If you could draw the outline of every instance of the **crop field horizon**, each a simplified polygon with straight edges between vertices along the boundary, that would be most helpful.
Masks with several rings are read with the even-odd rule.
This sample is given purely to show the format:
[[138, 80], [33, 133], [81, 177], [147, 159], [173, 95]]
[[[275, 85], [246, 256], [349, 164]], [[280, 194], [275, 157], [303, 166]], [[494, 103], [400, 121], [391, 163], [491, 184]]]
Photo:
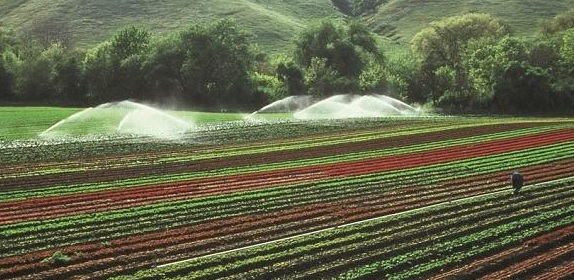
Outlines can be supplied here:
[[[4, 124], [0, 129], [0, 255], [0, 279], [406, 279], [566, 279], [574, 277], [574, 155], [574, 118], [423, 116], [308, 120], [298, 120], [279, 115], [276, 119], [244, 119], [247, 114], [158, 111], [143, 105], [123, 102], [92, 108], [0, 108]], [[512, 194], [509, 178], [513, 171], [521, 171], [527, 183], [519, 195]], [[97, 124], [109, 129], [109, 122], [97, 118], [109, 111], [114, 134], [94, 138]], [[165, 127], [187, 130], [174, 138], [158, 137], [149, 130], [173, 132]], [[61, 136], [79, 130], [83, 133], [66, 137]], [[134, 128], [145, 133], [135, 135]]]

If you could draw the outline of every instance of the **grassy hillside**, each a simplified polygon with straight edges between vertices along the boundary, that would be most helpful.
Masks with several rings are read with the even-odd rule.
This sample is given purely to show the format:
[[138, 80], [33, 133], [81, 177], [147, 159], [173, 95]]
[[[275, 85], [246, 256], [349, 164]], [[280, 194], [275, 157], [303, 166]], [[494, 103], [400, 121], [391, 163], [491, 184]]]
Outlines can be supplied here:
[[223, 18], [235, 19], [241, 27], [249, 31], [264, 50], [273, 51], [286, 49], [292, 36], [312, 20], [327, 17], [341, 17], [342, 15], [334, 8], [329, 0], [193, 0], [100, 0], [96, 1], [80, 0], [0, 0], [0, 23], [22, 31], [44, 29], [71, 35], [72, 41], [81, 46], [91, 46], [108, 38], [118, 30], [127, 25], [134, 25], [147, 28], [155, 33], [168, 32], [183, 28], [194, 22], [208, 22]]
[[[223, 18], [234, 18], [241, 27], [253, 34], [254, 40], [267, 52], [278, 52], [287, 50], [294, 35], [311, 21], [327, 17], [342, 18], [342, 14], [335, 8], [330, 0], [146, 0], [99, 0], [95, 1], [81, 0], [0, 0], [0, 23], [26, 32], [66, 34], [76, 45], [91, 46], [109, 38], [114, 32], [127, 25], [134, 25], [147, 28], [156, 33], [168, 32], [183, 28], [191, 23], [198, 22], [208, 22]], [[471, 12], [483, 12], [493, 14], [506, 22], [519, 34], [530, 34], [538, 30], [540, 20], [550, 19], [559, 13], [574, 7], [574, 0], [382, 0], [373, 13], [361, 18], [380, 34], [387, 36], [396, 42], [408, 42], [415, 33], [432, 21], [445, 17]], [[355, 0], [348, 0], [349, 4]]]
[[476, 12], [492, 14], [510, 25], [515, 34], [528, 35], [538, 31], [540, 20], [551, 19], [556, 15], [574, 7], [574, 0], [390, 0], [384, 4], [380, 5], [373, 14], [365, 17], [370, 26], [381, 34], [386, 35], [398, 41], [407, 42], [423, 27], [429, 23], [441, 18], [472, 12]]

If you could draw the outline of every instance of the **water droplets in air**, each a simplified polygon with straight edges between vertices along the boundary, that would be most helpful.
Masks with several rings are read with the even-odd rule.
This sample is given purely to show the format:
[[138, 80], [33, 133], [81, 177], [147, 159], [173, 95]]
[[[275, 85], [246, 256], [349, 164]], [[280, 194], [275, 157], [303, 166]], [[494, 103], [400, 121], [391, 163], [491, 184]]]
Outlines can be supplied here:
[[154, 107], [131, 101], [116, 102], [106, 103], [92, 108], [88, 108], [74, 114], [67, 118], [60, 121], [38, 135], [43, 138], [55, 139], [60, 138], [74, 138], [124, 136], [137, 137], [141, 136], [168, 140], [181, 138], [186, 133], [194, 129], [194, 124], [189, 120], [180, 118]]
[[319, 101], [311, 96], [291, 96], [281, 100], [272, 103], [251, 114], [250, 118], [267, 113], [291, 113], [294, 118], [303, 120], [318, 119], [335, 119], [358, 118], [370, 118], [396, 116], [402, 116], [421, 115], [420, 110], [409, 105], [397, 99], [383, 95], [358, 95], [346, 94], [344, 95], [336, 95]]

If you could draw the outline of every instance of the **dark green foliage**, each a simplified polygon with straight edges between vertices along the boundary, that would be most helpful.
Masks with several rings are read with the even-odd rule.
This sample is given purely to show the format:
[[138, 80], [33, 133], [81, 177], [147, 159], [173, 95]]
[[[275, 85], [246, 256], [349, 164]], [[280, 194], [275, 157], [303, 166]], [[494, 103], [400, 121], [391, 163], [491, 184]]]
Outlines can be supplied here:
[[120, 31], [111, 39], [110, 44], [111, 50], [113, 50], [114, 59], [121, 61], [128, 59], [133, 56], [141, 54], [146, 51], [149, 45], [151, 37], [151, 33], [146, 30], [137, 28], [133, 26], [131, 26]]
[[[311, 65], [311, 61], [315, 57], [323, 58], [327, 59], [331, 57], [334, 48], [334, 44], [342, 40], [342, 30], [331, 21], [323, 21], [320, 23], [310, 27], [299, 35], [295, 42], [296, 51], [295, 52], [295, 60], [302, 66], [307, 67]], [[328, 64], [332, 64], [330, 60]]]
[[65, 254], [60, 251], [56, 251], [49, 257], [43, 260], [42, 262], [47, 263], [54, 265], [63, 265], [71, 261], [71, 257]]
[[151, 35], [148, 31], [134, 27], [127, 27], [119, 32], [112, 38], [89, 51], [84, 62], [86, 79], [88, 88], [88, 97], [95, 102], [142, 97], [142, 93], [146, 86], [145, 74], [143, 71], [143, 65], [149, 50]]
[[6, 59], [7, 56], [10, 58], [14, 56], [13, 49], [21, 48], [22, 45], [20, 40], [14, 31], [10, 29], [4, 27], [0, 24], [0, 101], [5, 100], [12, 100], [14, 97], [14, 85], [15, 73], [11, 71], [9, 63]]
[[180, 70], [183, 64], [185, 54], [182, 48], [181, 41], [178, 36], [172, 35], [158, 39], [151, 44], [149, 56], [144, 66], [149, 87], [146, 93], [146, 97], [153, 100], [160, 100], [163, 98], [174, 99], [183, 94], [184, 90], [184, 80]]
[[348, 25], [346, 35], [349, 41], [352, 45], [360, 48], [363, 52], [371, 54], [376, 61], [380, 62], [384, 62], [384, 56], [373, 34], [366, 26], [361, 23], [357, 21], [353, 21]]
[[553, 89], [559, 94], [560, 100], [563, 100], [562, 104], [570, 107], [570, 111], [574, 105], [574, 28], [569, 28], [561, 38], [562, 41], [558, 48], [558, 61], [553, 68], [555, 70], [553, 74]]
[[329, 96], [334, 94], [351, 92], [357, 89], [357, 81], [341, 75], [334, 69], [327, 64], [327, 59], [316, 57], [312, 59], [311, 64], [306, 70], [306, 80], [309, 94], [319, 96]]
[[[468, 43], [472, 40], [483, 38], [499, 38], [508, 32], [505, 25], [497, 19], [485, 14], [467, 14], [467, 15], [451, 17], [432, 24], [415, 35], [412, 41], [414, 51], [420, 58], [420, 76], [426, 80], [419, 85], [422, 91], [427, 92], [428, 100], [439, 106], [449, 106], [457, 99], [464, 102], [455, 102], [454, 106], [458, 109], [466, 107], [468, 99], [468, 74], [463, 65], [463, 54]], [[461, 94], [460, 99], [455, 96]], [[448, 95], [442, 99], [443, 94]]]
[[50, 72], [46, 70], [51, 68], [53, 62], [48, 50], [44, 51], [40, 49], [31, 49], [31, 51], [21, 56], [21, 59], [15, 67], [17, 72], [17, 77], [15, 86], [17, 98], [23, 100], [32, 100], [47, 101], [53, 94], [54, 90], [51, 81]]
[[416, 92], [425, 92], [428, 99], [440, 108], [452, 111], [492, 111], [508, 113], [558, 112], [570, 110], [573, 104], [572, 81], [568, 72], [572, 67], [565, 55], [571, 48], [563, 46], [568, 44], [568, 31], [554, 38], [536, 38], [528, 39], [501, 35], [507, 34], [505, 25], [486, 15], [471, 14], [463, 16], [450, 18], [433, 24], [416, 35], [413, 40], [414, 51], [420, 56], [420, 67], [408, 93], [413, 101], [421, 97]]
[[532, 66], [525, 63], [521, 63], [513, 60], [504, 70], [501, 77], [495, 88], [494, 104], [500, 110], [505, 110], [511, 112], [519, 112], [523, 113], [542, 112], [547, 111], [554, 108], [551, 96], [549, 78], [548, 72], [541, 68]]
[[298, 95], [303, 94], [305, 90], [304, 77], [303, 71], [296, 64], [291, 61], [284, 63], [283, 62], [278, 65], [276, 70], [278, 79], [286, 85], [287, 91], [287, 95]]
[[203, 106], [212, 107], [238, 106], [241, 102], [249, 103], [253, 98], [253, 87], [249, 75], [254, 69], [255, 54], [249, 43], [247, 34], [241, 31], [233, 21], [223, 20], [208, 26], [193, 26], [180, 34], [182, 48], [184, 55], [180, 73], [183, 83], [184, 95], [191, 102], [195, 102]]
[[560, 54], [561, 58], [564, 63], [564, 64], [568, 64], [571, 66], [569, 70], [570, 73], [572, 73], [574, 62], [574, 27], [571, 28], [567, 30], [562, 38], [562, 44], [560, 48]]
[[552, 42], [542, 38], [532, 39], [523, 39], [515, 37], [506, 37], [500, 40], [485, 39], [477, 40], [469, 45], [463, 58], [464, 68], [468, 74], [469, 89], [468, 102], [468, 108], [476, 110], [495, 110], [499, 112], [510, 113], [557, 112], [568, 110], [572, 105], [572, 99], [567, 89], [560, 87], [563, 82], [564, 73], [558, 47]]
[[372, 34], [365, 26], [355, 22], [347, 26], [337, 24], [332, 21], [324, 21], [310, 27], [301, 33], [295, 41], [295, 61], [305, 70], [307, 86], [312, 94], [327, 95], [338, 93], [351, 92], [359, 90], [359, 77], [371, 60], [381, 64], [385, 59]]
[[5, 100], [11, 100], [13, 97], [12, 81], [13, 77], [12, 76], [7, 70], [4, 65], [4, 61], [0, 57], [0, 101]]
[[50, 83], [53, 91], [50, 96], [50, 103], [54, 104], [73, 105], [81, 105], [85, 102], [84, 98], [85, 88], [84, 76], [82, 74], [82, 67], [80, 59], [83, 55], [83, 53], [75, 53], [63, 48], [57, 43], [44, 52], [44, 55], [49, 58], [50, 63], [49, 74]]

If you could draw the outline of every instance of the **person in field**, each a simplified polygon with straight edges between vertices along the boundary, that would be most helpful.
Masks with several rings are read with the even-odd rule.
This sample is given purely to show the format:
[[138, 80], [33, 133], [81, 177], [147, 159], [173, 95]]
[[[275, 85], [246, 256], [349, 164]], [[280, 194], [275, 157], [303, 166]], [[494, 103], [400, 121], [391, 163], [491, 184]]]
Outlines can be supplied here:
[[513, 190], [513, 193], [518, 195], [521, 189], [524, 184], [524, 179], [521, 173], [520, 173], [516, 171], [511, 174], [511, 181], [514, 192]]

